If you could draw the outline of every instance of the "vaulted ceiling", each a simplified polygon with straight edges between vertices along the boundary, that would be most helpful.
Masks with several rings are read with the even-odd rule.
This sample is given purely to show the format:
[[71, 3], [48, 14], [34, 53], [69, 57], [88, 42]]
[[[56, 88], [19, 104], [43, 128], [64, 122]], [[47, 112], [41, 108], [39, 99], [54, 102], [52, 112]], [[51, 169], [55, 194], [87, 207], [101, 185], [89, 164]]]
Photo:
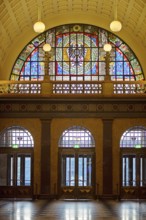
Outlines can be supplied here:
[[[41, 1], [42, 9], [42, 19], [46, 25], [46, 29], [59, 25], [67, 23], [86, 23], [96, 25], [104, 28], [110, 31], [109, 26], [110, 22], [113, 20], [114, 14], [114, 0], [38, 0], [0, 0], [0, 78], [5, 79], [9, 78], [10, 73], [13, 65], [17, 57], [26, 44], [33, 38], [37, 35], [33, 30], [33, 25], [37, 20], [38, 11], [38, 7], [37, 2]], [[126, 43], [130, 45], [138, 57], [141, 63], [143, 68], [146, 76], [146, 66], [145, 62], [146, 56], [146, 0], [118, 0], [117, 10], [118, 12], [118, 19], [123, 23], [123, 28], [117, 35], [121, 37]]]

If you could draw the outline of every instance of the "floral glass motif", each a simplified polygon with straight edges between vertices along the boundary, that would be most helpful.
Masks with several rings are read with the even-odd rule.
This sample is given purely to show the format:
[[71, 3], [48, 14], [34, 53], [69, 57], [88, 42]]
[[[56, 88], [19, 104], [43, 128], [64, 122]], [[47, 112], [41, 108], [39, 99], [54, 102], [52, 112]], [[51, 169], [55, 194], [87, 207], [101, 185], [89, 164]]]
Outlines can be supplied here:
[[36, 81], [44, 79], [44, 70], [45, 54], [43, 50], [43, 44], [48, 43], [52, 46], [53, 55], [50, 60], [50, 70], [49, 72], [51, 80], [72, 81], [100, 81], [104, 80], [106, 72], [105, 71], [105, 57], [106, 53], [103, 49], [104, 43], [110, 43], [112, 46], [112, 50], [110, 54], [110, 74], [112, 80], [120, 81], [124, 80], [129, 81], [140, 80], [144, 80], [144, 75], [142, 69], [138, 60], [133, 52], [128, 45], [115, 35], [101, 28], [90, 25], [76, 24], [69, 25], [64, 25], [53, 28], [39, 35], [30, 42], [22, 51], [16, 61], [13, 67], [10, 77], [11, 80], [29, 80]]

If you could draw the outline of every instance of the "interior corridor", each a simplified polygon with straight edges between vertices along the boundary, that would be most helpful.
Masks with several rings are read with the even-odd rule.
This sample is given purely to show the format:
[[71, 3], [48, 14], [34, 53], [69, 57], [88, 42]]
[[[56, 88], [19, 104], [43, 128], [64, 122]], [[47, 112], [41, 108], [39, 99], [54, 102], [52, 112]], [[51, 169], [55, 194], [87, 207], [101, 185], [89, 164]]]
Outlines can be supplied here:
[[134, 201], [117, 201], [109, 200], [111, 201], [85, 200], [55, 200], [49, 201], [45, 200], [25, 201], [18, 201], [14, 200], [12, 201], [4, 200], [0, 200], [0, 219], [3, 220], [46, 220], [44, 219], [51, 220], [100, 220], [104, 219], [117, 220], [141, 220], [146, 219], [146, 202], [144, 201], [139, 202], [138, 200]]

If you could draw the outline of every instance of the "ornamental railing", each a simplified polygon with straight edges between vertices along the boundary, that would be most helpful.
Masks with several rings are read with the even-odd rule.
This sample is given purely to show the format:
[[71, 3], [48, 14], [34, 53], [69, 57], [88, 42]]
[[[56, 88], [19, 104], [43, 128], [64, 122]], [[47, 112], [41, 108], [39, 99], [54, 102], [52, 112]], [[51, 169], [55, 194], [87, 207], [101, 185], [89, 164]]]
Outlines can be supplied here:
[[24, 81], [26, 82], [16, 81], [0, 81], [0, 94], [40, 94], [41, 92], [41, 84], [40, 82]]
[[146, 81], [141, 81], [143, 82], [113, 82], [113, 90], [114, 94], [134, 94], [145, 93], [146, 91]]
[[119, 81], [121, 82], [115, 81], [74, 81], [70, 82], [66, 81], [51, 81], [47, 80], [45, 81], [0, 81], [0, 95], [24, 94], [33, 94], [31, 95], [38, 94], [45, 95], [66, 94], [86, 94], [108, 95], [106, 96], [110, 95], [127, 94], [125, 95], [131, 94], [135, 95], [136, 94], [146, 94], [146, 81]]
[[53, 94], [102, 94], [103, 86], [102, 87], [102, 82], [93, 82], [89, 81], [83, 82], [84, 81], [72, 82], [60, 82], [55, 81], [54, 83], [53, 81], [53, 91], [52, 89]]

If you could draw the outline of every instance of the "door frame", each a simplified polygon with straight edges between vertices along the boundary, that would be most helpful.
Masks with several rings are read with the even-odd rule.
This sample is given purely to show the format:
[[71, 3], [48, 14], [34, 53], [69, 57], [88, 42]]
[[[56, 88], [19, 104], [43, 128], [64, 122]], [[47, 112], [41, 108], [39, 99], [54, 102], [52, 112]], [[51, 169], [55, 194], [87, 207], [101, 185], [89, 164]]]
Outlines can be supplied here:
[[[121, 148], [120, 151], [120, 199], [146, 199], [146, 186], [140, 186], [140, 160], [141, 156], [145, 156], [146, 159], [146, 148]], [[129, 156], [127, 155], [131, 156], [135, 156], [136, 160], [136, 186], [123, 186], [122, 183], [122, 179], [123, 161], [122, 163], [123, 156]]]
[[[94, 199], [96, 190], [95, 187], [96, 187], [96, 183], [95, 160], [95, 148], [61, 148], [60, 146], [58, 153], [58, 188], [59, 198], [70, 199]], [[62, 155], [75, 155], [75, 164], [76, 162], [75, 169], [75, 176], [77, 172], [78, 173], [76, 169], [77, 169], [78, 166], [77, 163], [78, 162], [76, 158], [79, 158], [76, 156], [81, 155], [92, 155], [92, 176], [91, 178], [92, 182], [92, 186], [72, 186], [66, 187], [68, 186], [61, 187], [61, 163]]]
[[16, 175], [17, 169], [16, 164], [17, 155], [31, 155], [31, 185], [29, 186], [19, 186], [15, 185], [11, 186], [8, 185], [0, 186], [0, 198], [33, 198], [33, 188], [34, 182], [33, 178], [34, 166], [34, 149], [32, 148], [19, 148], [15, 149], [11, 148], [1, 147], [0, 150], [0, 155], [4, 154], [9, 155], [15, 155], [15, 162], [14, 166], [16, 170], [14, 171], [15, 173], [14, 179], [15, 178], [14, 182], [16, 183]]

